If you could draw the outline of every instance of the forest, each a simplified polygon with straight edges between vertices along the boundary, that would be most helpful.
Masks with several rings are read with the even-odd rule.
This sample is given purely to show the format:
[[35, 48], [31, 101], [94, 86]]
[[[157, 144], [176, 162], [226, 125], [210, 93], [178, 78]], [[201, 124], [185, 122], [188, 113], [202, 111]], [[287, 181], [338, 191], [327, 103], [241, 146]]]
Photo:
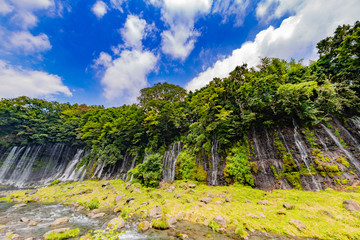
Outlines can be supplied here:
[[[204, 181], [204, 169], [194, 168], [196, 155], [211, 152], [214, 142], [218, 144], [219, 154], [227, 155], [227, 166], [224, 170], [225, 177], [230, 178], [232, 182], [254, 185], [251, 175], [258, 168], [249, 162], [248, 132], [254, 127], [273, 129], [290, 124], [295, 121], [306, 127], [326, 122], [332, 115], [340, 119], [360, 114], [360, 22], [356, 22], [353, 26], [347, 25], [339, 26], [333, 35], [322, 40], [317, 45], [319, 59], [305, 65], [302, 60], [298, 61], [266, 57], [261, 59], [261, 64], [251, 68], [244, 64], [235, 68], [226, 79], [215, 78], [206, 86], [194, 92], [188, 92], [182, 87], [164, 82], [141, 90], [137, 104], [106, 108], [102, 106], [88, 106], [84, 104], [72, 104], [25, 97], [0, 100], [0, 146], [4, 148], [12, 146], [39, 145], [47, 143], [62, 143], [68, 145], [86, 147], [91, 152], [83, 159], [82, 164], [86, 164], [93, 159], [101, 159], [108, 166], [114, 166], [127, 154], [136, 155], [138, 165], [132, 172], [135, 178], [149, 186], [156, 186], [161, 178], [161, 157], [170, 144], [180, 141], [184, 150], [178, 155], [177, 179], [189, 179]], [[142, 163], [145, 157], [148, 161]]]

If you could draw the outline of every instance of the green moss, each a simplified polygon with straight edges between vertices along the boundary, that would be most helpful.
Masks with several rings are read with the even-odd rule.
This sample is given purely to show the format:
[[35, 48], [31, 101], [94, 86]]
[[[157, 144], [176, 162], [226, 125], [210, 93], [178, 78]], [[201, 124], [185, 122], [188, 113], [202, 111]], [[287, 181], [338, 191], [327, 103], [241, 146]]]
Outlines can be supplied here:
[[258, 173], [258, 167], [256, 162], [249, 162], [252, 172], [256, 174]]
[[46, 240], [58, 240], [67, 239], [78, 236], [80, 234], [80, 230], [77, 228], [61, 233], [52, 233], [48, 235], [45, 239]]
[[316, 138], [314, 131], [309, 129], [310, 128], [305, 128], [304, 131], [305, 136], [308, 141], [313, 148], [316, 148], [317, 147]]
[[336, 159], [337, 162], [342, 164], [347, 168], [351, 167], [350, 166], [349, 162], [343, 157], [340, 157]]
[[51, 182], [49, 186], [51, 186], [58, 185], [60, 182], [60, 180], [53, 180], [55, 181]]
[[153, 219], [151, 222], [151, 226], [156, 229], [163, 230], [165, 230], [170, 228], [169, 224], [167, 223], [168, 222], [162, 219]]
[[96, 198], [95, 198], [91, 200], [86, 204], [86, 208], [90, 209], [91, 210], [99, 208], [100, 203], [98, 199]]
[[213, 220], [211, 220], [208, 225], [209, 229], [210, 228], [215, 232], [219, 232], [219, 229], [222, 227]]

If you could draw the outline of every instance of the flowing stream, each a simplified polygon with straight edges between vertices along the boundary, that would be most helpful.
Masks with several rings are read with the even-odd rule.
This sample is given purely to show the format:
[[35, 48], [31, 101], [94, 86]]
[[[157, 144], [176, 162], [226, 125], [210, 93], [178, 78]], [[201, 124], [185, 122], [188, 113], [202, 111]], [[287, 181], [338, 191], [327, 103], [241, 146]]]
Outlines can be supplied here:
[[310, 164], [308, 158], [307, 150], [306, 149], [306, 145], [304, 144], [298, 131], [298, 127], [294, 120], [294, 136], [296, 147], [298, 148], [302, 160], [305, 164], [309, 173], [313, 183], [316, 191], [320, 191], [321, 190], [321, 186], [319, 184], [315, 179], [311, 172], [310, 168]]

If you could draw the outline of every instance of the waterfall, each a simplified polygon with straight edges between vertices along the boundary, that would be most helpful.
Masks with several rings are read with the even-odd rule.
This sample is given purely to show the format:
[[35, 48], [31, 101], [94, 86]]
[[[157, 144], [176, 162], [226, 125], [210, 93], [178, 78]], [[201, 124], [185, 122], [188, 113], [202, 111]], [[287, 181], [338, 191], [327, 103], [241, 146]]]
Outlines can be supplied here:
[[24, 148], [24, 147], [19, 148], [15, 146], [16, 147], [11, 148], [10, 152], [2, 165], [0, 169], [0, 183], [4, 184], [3, 182], [11, 167], [16, 159], [17, 159], [19, 154], [21, 153]]
[[261, 163], [261, 166], [263, 174], [267, 174], [267, 172], [264, 165], [263, 160], [263, 155], [261, 151], [260, 152], [260, 148], [257, 140], [256, 131], [254, 127], [253, 129], [253, 133], [252, 131], [253, 136], [253, 140], [255, 147], [256, 153], [260, 163]]
[[301, 137], [297, 130], [298, 128], [298, 127], [295, 121], [293, 121], [294, 127], [294, 137], [296, 146], [298, 149], [300, 153], [301, 158], [305, 164], [316, 189], [316, 191], [322, 190], [321, 189], [321, 188], [317, 181], [315, 179], [311, 172], [310, 168], [310, 164], [308, 160], [308, 156], [306, 147], [302, 140], [301, 141]]
[[356, 148], [360, 151], [360, 145], [359, 143], [351, 134], [337, 119], [334, 119], [336, 123], [343, 131], [345, 135], [347, 135], [348, 138], [351, 139], [351, 140], [354, 144]]
[[357, 129], [357, 130], [360, 135], [360, 117], [356, 116], [352, 117], [354, 118], [350, 118], [348, 122], [352, 124], [355, 129]]
[[329, 129], [325, 126], [322, 123], [321, 125], [325, 130], [327, 133], [335, 143], [349, 159], [353, 165], [354, 165], [358, 172], [360, 172], [360, 165], [352, 154], [352, 153], [345, 149], [339, 141], [337, 137], [332, 133], [330, 129]]
[[27, 187], [32, 185], [37, 186], [48, 183], [56, 179], [64, 181], [72, 180], [76, 180], [80, 178], [81, 171], [75, 172], [76, 165], [79, 163], [83, 154], [84, 150], [78, 150], [70, 162], [67, 161], [72, 153], [70, 148], [60, 144], [50, 144], [46, 145], [15, 147], [10, 148], [4, 155], [6, 157], [0, 169], [0, 184], [16, 186], [17, 187]]
[[283, 143], [284, 144], [287, 151], [291, 156], [293, 160], [294, 159], [295, 162], [298, 167], [299, 171], [301, 168], [301, 166], [297, 159], [293, 156], [288, 145], [286, 140], [284, 136], [280, 130], [278, 130], [280, 136], [281, 136]]
[[171, 182], [175, 180], [176, 164], [178, 154], [181, 152], [181, 142], [179, 141], [176, 143], [172, 143], [167, 151], [166, 150], [163, 159], [163, 180], [166, 181]]
[[77, 164], [81, 161], [82, 156], [84, 152], [84, 150], [82, 149], [78, 149], [75, 155], [71, 161], [68, 164], [64, 172], [61, 177], [57, 178], [61, 181], [74, 181], [76, 176], [77, 176], [77, 172], [79, 172], [80, 168], [76, 173], [76, 168]]
[[220, 163], [221, 159], [218, 153], [218, 140], [215, 138], [213, 139], [211, 150], [211, 167], [212, 167], [210, 175], [209, 183], [214, 186], [218, 185], [218, 179], [217, 179], [219, 163]]
[[[132, 163], [130, 169], [131, 170], [135, 168], [136, 161], [137, 157], [137, 155], [135, 155], [132, 161]], [[133, 178], [133, 176], [132, 174], [129, 181], [131, 182]], [[127, 173], [126, 176], [127, 178]]]

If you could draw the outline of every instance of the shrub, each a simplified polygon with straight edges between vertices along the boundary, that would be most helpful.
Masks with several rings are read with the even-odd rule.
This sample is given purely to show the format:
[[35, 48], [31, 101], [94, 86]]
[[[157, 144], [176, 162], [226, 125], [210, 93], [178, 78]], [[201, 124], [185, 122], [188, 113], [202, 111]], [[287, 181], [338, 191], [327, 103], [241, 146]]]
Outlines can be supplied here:
[[99, 207], [100, 203], [98, 199], [95, 198], [91, 200], [87, 203], [86, 208], [91, 209], [89, 210], [97, 209]]
[[160, 154], [151, 154], [147, 156], [147, 160], [143, 163], [136, 166], [133, 170], [129, 171], [129, 174], [132, 174], [135, 180], [139, 181], [142, 184], [147, 187], [157, 187], [162, 177], [162, 158]]

